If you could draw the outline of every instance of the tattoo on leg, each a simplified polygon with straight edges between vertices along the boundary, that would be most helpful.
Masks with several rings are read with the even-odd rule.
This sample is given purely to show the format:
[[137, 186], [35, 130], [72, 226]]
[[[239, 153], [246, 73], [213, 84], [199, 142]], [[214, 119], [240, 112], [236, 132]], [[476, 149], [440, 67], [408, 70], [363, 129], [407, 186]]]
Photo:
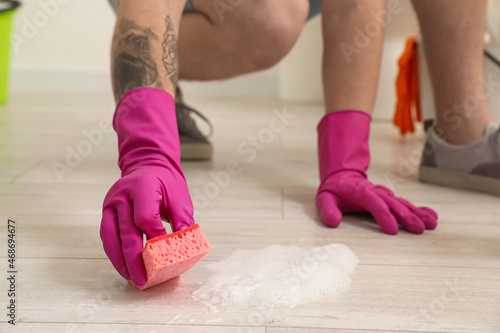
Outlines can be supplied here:
[[150, 47], [150, 38], [155, 36], [153, 32], [149, 29], [142, 29], [138, 30], [134, 29], [129, 31], [117, 41], [119, 50], [114, 62], [114, 77], [115, 99], [118, 102], [123, 96], [127, 92], [135, 88], [142, 87], [161, 87], [161, 83], [157, 66], [151, 54]]
[[177, 45], [173, 23], [168, 15], [166, 18], [166, 30], [164, 36], [164, 40], [162, 44], [163, 50], [163, 54], [162, 58], [167, 74], [173, 85], [176, 89], [179, 74], [179, 70], [178, 53]]

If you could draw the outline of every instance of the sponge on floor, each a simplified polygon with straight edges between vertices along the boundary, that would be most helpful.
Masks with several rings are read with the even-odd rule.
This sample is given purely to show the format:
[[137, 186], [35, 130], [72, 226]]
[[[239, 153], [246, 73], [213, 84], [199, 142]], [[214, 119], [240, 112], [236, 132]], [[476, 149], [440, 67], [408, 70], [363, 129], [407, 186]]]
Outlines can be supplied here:
[[141, 286], [137, 286], [131, 281], [128, 282], [140, 290], [144, 290], [180, 275], [187, 271], [203, 258], [210, 252], [211, 248], [205, 235], [197, 223], [189, 228], [174, 233], [168, 234], [148, 240], [142, 252], [142, 255], [147, 275], [147, 281], [145, 285]]

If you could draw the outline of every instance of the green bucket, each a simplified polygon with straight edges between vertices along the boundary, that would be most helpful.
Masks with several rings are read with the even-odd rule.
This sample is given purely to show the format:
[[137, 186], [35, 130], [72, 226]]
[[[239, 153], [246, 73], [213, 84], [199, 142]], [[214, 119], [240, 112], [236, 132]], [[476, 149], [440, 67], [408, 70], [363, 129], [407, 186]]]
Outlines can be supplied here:
[[20, 5], [19, 1], [0, 0], [0, 104], [5, 104], [7, 100], [8, 90], [9, 62], [10, 54], [11, 34], [13, 18], [16, 8]]

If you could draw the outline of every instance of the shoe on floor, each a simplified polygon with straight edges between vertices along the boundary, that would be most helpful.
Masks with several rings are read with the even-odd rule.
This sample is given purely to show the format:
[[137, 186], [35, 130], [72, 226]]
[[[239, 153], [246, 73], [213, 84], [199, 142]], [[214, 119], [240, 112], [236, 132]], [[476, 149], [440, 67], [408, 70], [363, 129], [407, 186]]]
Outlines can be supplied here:
[[438, 136], [433, 128], [428, 132], [421, 163], [419, 170], [419, 177], [421, 181], [434, 184], [478, 191], [500, 196], [500, 130], [499, 125], [492, 123], [487, 127], [484, 138], [471, 144], [463, 146], [459, 146], [453, 145], [445, 141]]
[[[177, 87], [175, 101], [176, 101], [176, 109], [177, 123], [179, 134], [181, 150], [181, 160], [207, 160], [212, 158], [213, 147], [207, 138], [211, 136], [213, 131], [213, 127], [210, 121], [202, 114], [198, 111], [186, 105], [183, 100], [182, 94], [179, 88]], [[207, 123], [210, 129], [209, 134], [205, 135], [199, 130], [194, 119], [192, 117], [193, 114]]]

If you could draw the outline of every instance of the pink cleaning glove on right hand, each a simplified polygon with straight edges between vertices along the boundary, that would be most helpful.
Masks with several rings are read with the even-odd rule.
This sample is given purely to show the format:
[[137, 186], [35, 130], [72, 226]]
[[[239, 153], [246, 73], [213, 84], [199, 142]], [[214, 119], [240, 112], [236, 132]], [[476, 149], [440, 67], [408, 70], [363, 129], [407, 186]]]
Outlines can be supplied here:
[[143, 248], [143, 233], [149, 239], [166, 234], [162, 219], [171, 223], [174, 232], [194, 225], [193, 208], [185, 178], [180, 166], [180, 145], [175, 112], [175, 102], [173, 97], [165, 91], [154, 88], [138, 88], [130, 91], [122, 98], [115, 111], [113, 122], [113, 126], [118, 135], [119, 155], [119, 165], [123, 176], [111, 187], [104, 200], [100, 233], [105, 252], [118, 272], [127, 280], [131, 280], [140, 287], [146, 283], [147, 278], [141, 252]]
[[320, 217], [325, 224], [332, 227], [337, 227], [341, 223], [343, 213], [371, 213], [386, 234], [398, 234], [399, 225], [410, 232], [417, 233], [423, 233], [425, 229], [434, 229], [437, 225], [437, 215], [432, 209], [425, 207], [416, 207], [405, 199], [394, 196], [393, 192], [384, 186], [371, 184], [367, 179], [366, 171], [370, 162], [370, 155], [368, 142], [371, 116], [364, 112], [353, 110], [347, 110], [327, 114], [318, 125], [318, 147], [321, 183], [316, 198], [316, 205], [320, 212]]

